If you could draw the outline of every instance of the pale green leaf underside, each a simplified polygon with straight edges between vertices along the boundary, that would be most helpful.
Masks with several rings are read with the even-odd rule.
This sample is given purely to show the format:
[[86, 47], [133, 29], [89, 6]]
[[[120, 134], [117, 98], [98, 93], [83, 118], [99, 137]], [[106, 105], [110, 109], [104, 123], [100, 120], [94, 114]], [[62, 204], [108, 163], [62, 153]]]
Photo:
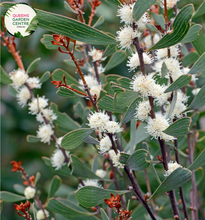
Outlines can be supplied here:
[[205, 148], [200, 154], [188, 168], [190, 170], [195, 170], [199, 168], [200, 167], [201, 167], [205, 166]]
[[194, 25], [189, 29], [189, 30], [187, 34], [181, 42], [182, 43], [188, 43], [193, 41], [199, 36], [199, 32], [202, 28], [202, 26], [198, 24]]
[[10, 192], [2, 191], [0, 193], [0, 199], [4, 202], [16, 202], [25, 200], [26, 198], [23, 196], [18, 195]]
[[5, 84], [11, 84], [12, 82], [12, 81], [9, 76], [2, 67], [1, 65], [0, 67], [0, 82], [4, 83]]
[[38, 58], [34, 60], [28, 67], [26, 71], [27, 73], [28, 74], [35, 70], [39, 63], [41, 59], [42, 58]]
[[56, 175], [55, 175], [51, 181], [51, 185], [50, 183], [48, 198], [49, 198], [53, 197], [61, 185], [62, 181], [60, 177]]
[[205, 85], [204, 85], [197, 94], [194, 99], [189, 106], [188, 109], [197, 109], [205, 105]]
[[205, 70], [205, 54], [204, 52], [192, 67], [188, 73], [189, 74], [197, 74]]

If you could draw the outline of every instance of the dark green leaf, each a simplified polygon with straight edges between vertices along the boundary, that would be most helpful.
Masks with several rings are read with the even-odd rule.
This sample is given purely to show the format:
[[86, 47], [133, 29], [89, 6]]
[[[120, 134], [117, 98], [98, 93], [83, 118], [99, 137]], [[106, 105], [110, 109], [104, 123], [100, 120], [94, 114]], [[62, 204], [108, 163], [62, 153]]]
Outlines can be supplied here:
[[199, 32], [202, 28], [202, 26], [198, 24], [194, 25], [189, 29], [189, 30], [187, 34], [181, 42], [182, 43], [188, 43], [193, 41], [199, 36]]
[[94, 216], [87, 212], [78, 211], [75, 209], [71, 208], [60, 201], [56, 200], [58, 199], [51, 199], [53, 198], [49, 199], [47, 206], [46, 206], [48, 210], [52, 211], [53, 212], [61, 214], [61, 215], [70, 220], [77, 220], [75, 219], [82, 220], [99, 220], [98, 218]]
[[130, 191], [119, 191], [104, 189], [92, 186], [85, 186], [76, 191], [75, 194], [77, 199], [81, 205], [88, 208], [94, 206], [99, 205], [103, 203], [104, 203], [104, 199], [107, 199], [111, 197], [111, 193], [115, 195], [115, 197], [117, 193], [120, 195], [124, 194]]
[[89, 135], [89, 136], [85, 138], [83, 142], [86, 143], [95, 145], [99, 145], [99, 143], [96, 139]]
[[0, 199], [4, 202], [16, 202], [21, 201], [27, 199], [23, 196], [22, 196], [12, 193], [4, 191], [1, 191], [0, 194]]
[[142, 100], [140, 97], [136, 97], [138, 98], [135, 98], [128, 108], [125, 114], [121, 123], [124, 124], [128, 122], [133, 118], [136, 113], [136, 107], [138, 103]]
[[130, 78], [124, 77], [120, 77], [122, 78], [118, 78], [117, 80], [120, 84], [121, 87], [127, 90], [131, 90], [130, 85], [130, 84], [132, 80]]
[[47, 71], [41, 76], [40, 81], [40, 83], [43, 83], [47, 81], [50, 77], [50, 73], [51, 72]]
[[58, 111], [58, 108], [56, 104], [55, 103], [51, 103], [51, 105], [50, 105], [53, 111], [57, 116], [57, 120], [55, 120], [55, 123], [59, 126], [66, 128], [70, 130], [77, 129], [81, 126], [65, 113], [62, 113]]
[[12, 82], [12, 81], [9, 76], [2, 67], [1, 65], [0, 67], [0, 82], [4, 83], [5, 84], [11, 84]]
[[155, 0], [138, 0], [135, 4], [133, 9], [133, 13], [135, 21], [138, 21], [142, 16], [150, 7], [152, 5], [157, 1]]
[[119, 161], [124, 164], [126, 164], [127, 161], [131, 155], [126, 153], [121, 152], [120, 155], [120, 160]]
[[191, 171], [187, 169], [183, 168], [178, 168], [175, 170], [167, 177], [165, 179], [159, 186], [152, 195], [149, 199], [149, 200], [154, 196], [167, 192], [180, 187], [187, 183], [191, 177]]
[[199, 58], [199, 57], [198, 53], [194, 52], [192, 52], [190, 53], [184, 57], [183, 56], [182, 62], [184, 67], [188, 66], [192, 64], [198, 60]]
[[192, 67], [188, 73], [189, 74], [197, 74], [205, 70], [205, 53], [203, 53], [197, 61]]
[[33, 135], [27, 135], [27, 139], [26, 137], [27, 141], [28, 142], [32, 143], [39, 142], [40, 142], [41, 138], [38, 137]]
[[195, 112], [191, 117], [192, 118], [192, 122], [190, 128], [191, 129], [196, 123], [199, 117], [200, 112], [199, 114], [199, 112]]
[[112, 37], [107, 35], [106, 34], [79, 21], [60, 15], [37, 9], [36, 10], [39, 21], [39, 27], [44, 29], [70, 38], [75, 40], [85, 42], [85, 43], [96, 44], [101, 45], [116, 44], [116, 40]]
[[62, 181], [60, 177], [56, 175], [55, 175], [51, 181], [49, 188], [48, 198], [49, 198], [53, 197], [61, 185]]
[[120, 6], [120, 2], [117, 0], [107, 0], [108, 2], [114, 5]]
[[188, 109], [197, 109], [205, 105], [205, 85], [204, 85], [197, 94], [194, 99], [189, 106]]
[[68, 74], [68, 73], [61, 69], [56, 69], [52, 74], [52, 79], [55, 81], [63, 81], [63, 75], [65, 75], [65, 80], [67, 85], [71, 85], [73, 84], [78, 86], [79, 85], [78, 81]]
[[120, 110], [116, 110], [114, 107], [114, 99], [111, 97], [107, 95], [105, 95], [105, 96], [101, 98], [98, 102], [98, 107], [105, 110], [113, 112], [117, 112], [121, 113], [121, 112]]
[[103, 57], [107, 57], [111, 55], [116, 52], [116, 45], [108, 45], [105, 50], [103, 56]]
[[188, 32], [189, 28], [189, 20], [191, 19], [193, 11], [193, 6], [194, 5], [190, 4], [188, 5], [187, 5], [183, 8], [181, 10], [175, 19], [173, 25], [173, 30], [172, 32], [167, 34], [158, 42], [152, 47], [148, 50], [150, 51], [151, 50], [160, 49], [172, 46], [178, 43], [185, 37]]
[[177, 136], [175, 137], [186, 135], [189, 131], [189, 127], [191, 123], [191, 118], [189, 117], [186, 117], [179, 119], [175, 122], [170, 125], [167, 129], [163, 131], [165, 133], [172, 136]]
[[119, 84], [118, 79], [122, 78], [121, 77], [121, 76], [113, 74], [108, 74], [110, 75], [107, 75], [105, 79], [107, 83], [114, 82], [117, 84]]
[[87, 178], [94, 179], [102, 179], [100, 178], [88, 168], [85, 164], [81, 162], [81, 160], [77, 157], [73, 155], [71, 155], [71, 159], [72, 169], [71, 174], [77, 177]]
[[199, 33], [199, 36], [196, 40], [192, 41], [192, 45], [193, 45], [197, 52], [200, 56], [205, 52], [205, 46], [204, 41], [205, 43], [205, 38], [203, 33], [201, 30]]
[[81, 129], [73, 130], [65, 135], [62, 140], [61, 147], [67, 150], [69, 150], [73, 149], [77, 147], [83, 142], [86, 137], [90, 135], [93, 131], [92, 129], [86, 128], [79, 128]]
[[42, 157], [42, 158], [47, 166], [48, 166], [55, 172], [59, 175], [62, 175], [67, 177], [70, 176], [70, 171], [68, 167], [66, 166], [60, 167], [62, 168], [58, 170], [54, 170], [56, 169], [52, 166], [51, 161], [51, 159], [46, 157]]
[[202, 3], [194, 14], [192, 18], [193, 19], [202, 15], [205, 13], [205, 1], [202, 2]]
[[105, 20], [102, 14], [98, 19], [93, 26], [94, 28], [98, 26], [99, 26], [104, 23]]
[[26, 71], [27, 73], [28, 74], [35, 70], [39, 63], [41, 59], [42, 58], [38, 58], [34, 60], [28, 67]]
[[146, 169], [150, 164], [146, 159], [148, 152], [148, 151], [140, 149], [140, 150], [135, 151], [129, 158], [126, 163], [127, 166], [132, 170], [133, 170], [137, 171]]
[[100, 208], [102, 220], [109, 220], [109, 218], [106, 213], [102, 208]]
[[167, 93], [181, 88], [185, 86], [191, 81], [192, 77], [190, 74], [185, 74], [187, 75], [182, 75], [167, 88], [164, 93]]
[[71, 90], [66, 88], [60, 87], [57, 92], [58, 95], [65, 98], [69, 98], [80, 97], [85, 97], [76, 92], [74, 92]]
[[195, 170], [199, 168], [199, 167], [203, 167], [205, 164], [205, 148], [200, 154], [188, 168], [190, 170]]
[[161, 26], [164, 31], [165, 29], [165, 21], [163, 16], [161, 13], [160, 15], [155, 13], [151, 13], [151, 14], [153, 17], [156, 23], [156, 24]]
[[107, 71], [115, 67], [121, 63], [126, 59], [126, 55], [125, 51], [116, 51], [111, 57], [106, 66], [105, 67], [105, 71]]

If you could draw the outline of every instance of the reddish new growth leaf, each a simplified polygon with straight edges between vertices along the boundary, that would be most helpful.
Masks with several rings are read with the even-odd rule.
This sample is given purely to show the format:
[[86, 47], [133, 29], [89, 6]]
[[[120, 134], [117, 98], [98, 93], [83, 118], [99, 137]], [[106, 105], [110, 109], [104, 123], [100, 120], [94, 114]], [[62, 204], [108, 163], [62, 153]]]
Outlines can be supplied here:
[[25, 185], [30, 185], [30, 183], [33, 187], [34, 185], [35, 178], [36, 177], [32, 176], [28, 179], [30, 180], [28, 182], [27, 180], [22, 183]]
[[111, 192], [111, 198], [107, 199], [104, 200], [107, 205], [111, 208], [116, 208], [116, 212], [118, 213], [118, 217], [115, 217], [116, 220], [129, 220], [131, 219], [130, 214], [131, 216], [132, 211], [126, 210], [121, 209], [121, 206], [120, 202], [121, 200], [119, 195], [118, 192], [116, 198]]
[[22, 161], [17, 162], [15, 161], [13, 161], [9, 162], [13, 165], [12, 172], [21, 171], [22, 171], [22, 166], [21, 168]]
[[26, 204], [23, 204], [22, 201], [20, 205], [14, 204], [14, 207], [17, 211], [18, 215], [23, 217], [27, 219], [27, 220], [31, 220], [32, 219], [29, 213], [30, 203], [28, 200], [24, 203]]

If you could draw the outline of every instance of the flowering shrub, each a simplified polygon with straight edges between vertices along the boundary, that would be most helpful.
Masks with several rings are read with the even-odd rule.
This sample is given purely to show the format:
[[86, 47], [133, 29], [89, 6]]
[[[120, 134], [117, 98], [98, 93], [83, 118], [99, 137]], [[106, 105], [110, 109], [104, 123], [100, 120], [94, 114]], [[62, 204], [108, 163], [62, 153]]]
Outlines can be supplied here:
[[[49, 157], [43, 157], [45, 164], [52, 169], [52, 175], [56, 174], [47, 186], [47, 197], [40, 195], [40, 172], [35, 175], [30, 168], [28, 176], [23, 166], [25, 161], [11, 161], [13, 172], [20, 172], [25, 186], [15, 185], [16, 193], [1, 191], [1, 199], [3, 203], [13, 203], [18, 215], [27, 219], [55, 219], [59, 220], [68, 219], [104, 220], [113, 219], [126, 220], [135, 219], [144, 220], [177, 219], [203, 219], [204, 215], [203, 209], [204, 199], [198, 186], [204, 181], [202, 169], [205, 165], [204, 134], [199, 124], [204, 113], [202, 108], [205, 104], [204, 68], [205, 58], [204, 38], [201, 25], [194, 23], [200, 15], [205, 14], [205, 2], [196, 11], [192, 3], [178, 8], [178, 0], [145, 0], [129, 1], [108, 0], [107, 4], [112, 4], [119, 17], [118, 23], [121, 25], [114, 36], [106, 31], [99, 31], [96, 27], [103, 23], [105, 18], [101, 17], [94, 23], [96, 13], [104, 3], [96, 0], [86, 2], [79, 0], [68, 0], [64, 2], [66, 9], [75, 14], [76, 19], [36, 9], [39, 21], [37, 26], [53, 33], [41, 36], [41, 42], [48, 49], [55, 49], [59, 55], [66, 57], [70, 72], [75, 68], [74, 74], [70, 74], [61, 69], [55, 69], [51, 75], [48, 71], [41, 76], [29, 76], [38, 66], [40, 59], [35, 59], [25, 70], [24, 59], [17, 50], [15, 38], [7, 35], [2, 21], [1, 44], [8, 48], [18, 67], [8, 74], [1, 66], [1, 82], [9, 85], [9, 90], [22, 108], [27, 108], [29, 114], [33, 116], [39, 124], [37, 131], [27, 136], [28, 145], [35, 143], [40, 146], [41, 142], [55, 148]], [[64, 102], [74, 105], [74, 113], [72, 117], [65, 113], [47, 98], [40, 90], [46, 81], [52, 81], [51, 91], [56, 90], [60, 100], [64, 98]], [[0, 5], [8, 9], [14, 3], [4, 2]], [[91, 7], [89, 18], [87, 20], [86, 3]], [[61, 189], [64, 196], [58, 194]]]

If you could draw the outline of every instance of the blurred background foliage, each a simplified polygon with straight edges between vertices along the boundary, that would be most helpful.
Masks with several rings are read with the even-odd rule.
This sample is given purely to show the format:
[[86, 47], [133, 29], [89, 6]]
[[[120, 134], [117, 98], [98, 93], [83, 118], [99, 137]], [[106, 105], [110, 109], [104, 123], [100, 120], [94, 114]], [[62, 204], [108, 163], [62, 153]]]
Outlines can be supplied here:
[[[15, 192], [13, 184], [22, 184], [22, 180], [19, 173], [12, 173], [10, 161], [22, 161], [22, 164], [29, 175], [35, 175], [37, 171], [41, 173], [41, 177], [38, 183], [37, 188], [41, 191], [40, 200], [45, 201], [49, 182], [55, 174], [49, 167], [44, 164], [41, 156], [51, 157], [55, 147], [53, 142], [49, 145], [40, 142], [36, 143], [27, 143], [26, 136], [30, 134], [35, 135], [39, 124], [32, 115], [28, 114], [27, 107], [21, 108], [17, 103], [16, 99], [9, 94], [8, 86], [2, 84], [1, 87], [1, 175], [1, 190]], [[60, 68], [66, 71], [78, 79], [79, 77], [75, 72], [74, 68], [67, 65], [63, 62], [69, 56], [58, 52], [58, 50], [48, 50], [40, 41], [44, 34], [50, 33], [40, 28], [39, 28], [29, 37], [15, 40], [18, 49], [22, 58], [25, 68], [35, 59], [39, 57], [41, 58], [39, 65], [35, 71], [31, 75], [40, 77], [46, 70], [52, 73], [55, 69]], [[65, 112], [73, 118], [77, 120], [73, 107], [78, 101], [86, 105], [85, 100], [81, 100], [77, 98], [73, 99], [66, 99], [58, 96], [54, 85], [48, 80], [40, 90], [34, 90], [35, 94], [44, 95], [48, 98], [50, 102], [54, 102], [58, 105], [61, 112]], [[97, 28], [115, 35], [119, 29], [120, 23], [120, 18], [116, 16], [117, 7], [104, 0], [102, 2], [95, 17], [92, 24], [103, 14], [105, 22]], [[71, 13], [65, 9], [63, 0], [31, 0], [29, 1], [11, 1], [14, 2], [25, 2], [36, 8], [71, 17], [76, 18], [75, 14]], [[16, 63], [6, 47], [1, 46], [1, 64], [6, 71], [8, 73], [17, 68]], [[77, 178], [71, 177], [63, 177], [63, 185], [58, 192], [57, 195], [64, 197], [68, 196], [70, 192], [75, 191], [78, 183]], [[71, 152], [87, 161], [91, 163], [96, 153], [95, 149], [91, 146], [84, 145]], [[13, 204], [8, 203], [3, 206], [2, 220], [23, 219], [14, 212]], [[125, 61], [115, 68], [105, 73], [107, 74], [117, 74], [126, 76], [131, 78], [134, 74], [128, 72]], [[199, 197], [205, 197], [203, 171], [199, 170], [197, 178], [201, 180], [199, 187], [200, 188]], [[178, 8], [182, 8], [186, 4], [190, 3], [194, 4], [196, 10], [203, 0], [181, 0], [178, 4]], [[169, 210], [168, 200], [164, 202], [164, 196], [157, 197], [158, 204], [162, 204], [167, 202], [166, 208], [159, 215], [163, 216]], [[139, 183], [146, 192], [146, 185], [144, 181], [144, 172], [139, 172], [138, 177]], [[152, 153], [155, 158], [159, 152], [158, 142], [152, 141]], [[158, 185], [154, 180], [151, 170], [149, 168], [148, 173], [151, 183], [151, 187], [154, 191]], [[205, 34], [205, 16], [201, 16], [194, 20], [194, 22], [201, 24]], [[90, 14], [90, 6], [87, 0], [85, 2], [85, 20], [87, 21]], [[205, 83], [205, 73], [197, 82], [197, 84], [202, 85]], [[57, 137], [65, 135], [56, 128], [55, 131]], [[186, 139], [180, 139], [182, 148], [186, 145]], [[129, 140], [129, 132], [125, 131], [125, 138]], [[1, 8], [1, 15], [5, 12], [5, 8]], [[77, 57], [81, 58], [80, 54], [76, 53]], [[161, 177], [164, 173], [159, 170]], [[101, 46], [98, 48], [103, 49], [106, 47]], [[140, 207], [137, 214], [140, 215]], [[203, 116], [204, 112], [200, 114]], [[73, 200], [75, 198], [71, 195]]]

